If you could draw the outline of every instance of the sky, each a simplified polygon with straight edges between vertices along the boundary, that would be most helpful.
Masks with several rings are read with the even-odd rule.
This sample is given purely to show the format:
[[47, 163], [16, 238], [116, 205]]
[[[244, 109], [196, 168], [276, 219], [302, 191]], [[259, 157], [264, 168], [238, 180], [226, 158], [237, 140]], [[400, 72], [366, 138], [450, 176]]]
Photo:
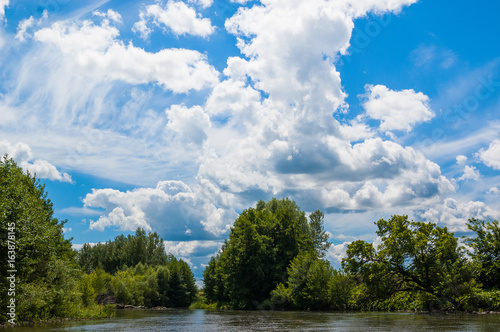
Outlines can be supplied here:
[[467, 234], [467, 219], [500, 220], [500, 30], [498, 1], [432, 0], [154, 0], [148, 1], [0, 0], [0, 154], [7, 153], [24, 169], [34, 173], [46, 187], [57, 218], [66, 219], [65, 234], [77, 249], [84, 243], [96, 243], [114, 239], [118, 234], [132, 234], [137, 227], [156, 232], [164, 239], [167, 251], [187, 261], [199, 279], [210, 257], [218, 251], [238, 214], [263, 199], [290, 197], [307, 213], [320, 209], [325, 213], [325, 227], [333, 244], [326, 257], [338, 268], [348, 244], [357, 239], [376, 241], [374, 221], [396, 214], [408, 215], [414, 220], [433, 222], [460, 235]]

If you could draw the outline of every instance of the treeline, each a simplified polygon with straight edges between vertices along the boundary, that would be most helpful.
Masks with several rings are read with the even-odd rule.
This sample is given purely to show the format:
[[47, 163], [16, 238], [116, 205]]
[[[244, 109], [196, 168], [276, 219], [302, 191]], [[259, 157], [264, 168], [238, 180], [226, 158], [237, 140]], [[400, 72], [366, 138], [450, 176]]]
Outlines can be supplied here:
[[85, 244], [81, 251], [72, 250], [71, 239], [64, 239], [63, 228], [66, 221], [53, 218], [53, 206], [42, 184], [30, 172], [26, 173], [11, 159], [5, 156], [0, 159], [0, 305], [0, 323], [36, 322], [69, 318], [107, 317], [114, 315], [113, 307], [97, 304], [98, 297], [115, 297], [117, 301], [126, 304], [150, 306], [187, 306], [194, 300], [197, 291], [191, 270], [185, 262], [165, 253], [162, 239], [155, 233], [147, 234], [140, 228], [134, 236], [119, 236], [113, 241], [91, 247]]
[[143, 229], [139, 228], [134, 235], [123, 236], [119, 235], [114, 240], [92, 246], [85, 244], [77, 253], [77, 260], [80, 267], [86, 273], [83, 277], [84, 289], [82, 295], [86, 302], [91, 302], [98, 298], [112, 297], [118, 304], [152, 307], [158, 306], [169, 307], [187, 307], [195, 300], [198, 291], [195, 282], [194, 276], [188, 264], [182, 260], [178, 260], [172, 255], [166, 255], [163, 240], [155, 232], [147, 234]]
[[267, 203], [260, 200], [256, 207], [244, 211], [236, 220], [229, 237], [219, 252], [209, 263], [204, 273], [204, 295], [207, 306], [240, 309], [349, 310], [408, 310], [433, 311], [454, 310], [467, 311], [500, 309], [500, 264], [498, 260], [500, 253], [500, 229], [497, 221], [487, 222], [470, 219], [467, 227], [477, 236], [463, 239], [468, 245], [469, 251], [462, 246], [454, 234], [436, 224], [410, 221], [407, 216], [394, 216], [388, 220], [382, 219], [376, 222], [380, 244], [376, 245], [359, 240], [349, 244], [341, 269], [335, 270], [324, 257], [329, 246], [327, 233], [323, 230], [323, 214], [318, 211], [310, 214], [309, 221], [294, 201], [273, 199]]
[[78, 251], [78, 263], [83, 270], [88, 273], [98, 268], [102, 269], [107, 272], [113, 274], [128, 267], [134, 267], [140, 263], [152, 266], [166, 265], [169, 258], [166, 253], [163, 241], [156, 232], [146, 234], [145, 230], [138, 228], [135, 234], [126, 236], [122, 235], [117, 236], [113, 241], [108, 241], [105, 243], [99, 243], [93, 246], [87, 243]]

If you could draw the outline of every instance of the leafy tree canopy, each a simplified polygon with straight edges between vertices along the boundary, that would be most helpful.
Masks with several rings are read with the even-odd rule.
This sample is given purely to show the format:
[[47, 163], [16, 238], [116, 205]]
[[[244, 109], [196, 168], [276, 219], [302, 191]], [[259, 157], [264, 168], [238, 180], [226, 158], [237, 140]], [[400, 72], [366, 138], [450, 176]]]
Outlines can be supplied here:
[[275, 289], [279, 283], [287, 280], [288, 276], [287, 269], [294, 258], [302, 252], [314, 252], [316, 257], [323, 256], [329, 245], [328, 236], [323, 227], [323, 214], [318, 211], [312, 214], [309, 223], [305, 214], [294, 201], [287, 199], [273, 199], [267, 202], [259, 201], [256, 207], [245, 210], [236, 220], [230, 232], [229, 239], [223, 246], [219, 254], [211, 260], [204, 274], [205, 288], [207, 299], [213, 302], [228, 303], [235, 308], [254, 308], [265, 300], [270, 298], [271, 291]]
[[459, 285], [465, 281], [462, 279], [465, 262], [463, 250], [459, 247], [457, 238], [445, 228], [439, 227], [435, 224], [409, 221], [407, 216], [394, 215], [388, 220], [381, 219], [376, 224], [378, 228], [377, 234], [382, 242], [375, 248], [373, 244], [360, 240], [354, 242], [349, 245], [347, 251], [347, 256], [342, 263], [345, 270], [352, 275], [356, 276], [367, 285], [372, 298], [386, 298], [397, 292], [409, 291], [414, 292], [422, 292], [444, 303], [457, 297], [460, 295], [449, 293], [459, 289]]
[[472, 250], [471, 255], [473, 260], [478, 266], [479, 281], [487, 288], [500, 288], [500, 229], [498, 221], [487, 222], [474, 219], [469, 219], [467, 227], [477, 235], [473, 238], [467, 238], [466, 241]]

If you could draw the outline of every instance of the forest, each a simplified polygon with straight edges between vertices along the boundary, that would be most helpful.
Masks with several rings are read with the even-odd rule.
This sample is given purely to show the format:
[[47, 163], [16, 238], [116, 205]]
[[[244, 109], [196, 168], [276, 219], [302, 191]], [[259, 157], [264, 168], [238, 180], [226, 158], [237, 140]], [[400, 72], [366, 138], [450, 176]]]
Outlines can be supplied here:
[[191, 270], [187, 263], [165, 252], [163, 240], [154, 232], [148, 233], [139, 227], [133, 235], [119, 235], [114, 240], [94, 245], [84, 244], [80, 250], [72, 250], [71, 239], [64, 239], [63, 228], [66, 222], [53, 217], [53, 206], [43, 185], [29, 172], [25, 172], [5, 155], [0, 161], [0, 266], [2, 277], [0, 281], [1, 307], [14, 309], [0, 311], [0, 323], [49, 321], [53, 320], [113, 316], [115, 306], [105, 305], [107, 298], [119, 304], [149, 307], [178, 307], [261, 310], [335, 310], [348, 311], [371, 310], [409, 310], [418, 312], [469, 311], [500, 311], [500, 228], [497, 221], [468, 220], [467, 226], [473, 236], [458, 238], [444, 227], [429, 223], [411, 221], [407, 216], [396, 215], [376, 222], [377, 244], [359, 240], [349, 243], [341, 268], [335, 269], [325, 257], [330, 246], [329, 235], [324, 228], [324, 215], [320, 210], [307, 215], [294, 201], [287, 198], [258, 202], [255, 207], [244, 210], [235, 221], [228, 238], [219, 251], [209, 262], [203, 274], [204, 289], [198, 290]]

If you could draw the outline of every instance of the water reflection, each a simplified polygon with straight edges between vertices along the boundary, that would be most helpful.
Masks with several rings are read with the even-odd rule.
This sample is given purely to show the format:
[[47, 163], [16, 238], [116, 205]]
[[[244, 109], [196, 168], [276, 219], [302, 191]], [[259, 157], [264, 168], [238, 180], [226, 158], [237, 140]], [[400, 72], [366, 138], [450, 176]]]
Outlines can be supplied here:
[[163, 311], [141, 310], [118, 310], [116, 318], [105, 320], [75, 322], [41, 327], [6, 329], [6, 331], [22, 332], [27, 331], [117, 331], [121, 332], [132, 331], [275, 331], [437, 331], [500, 331], [500, 315], [418, 315], [403, 313], [334, 313], [302, 312], [259, 312], [196, 310], [173, 310]]

